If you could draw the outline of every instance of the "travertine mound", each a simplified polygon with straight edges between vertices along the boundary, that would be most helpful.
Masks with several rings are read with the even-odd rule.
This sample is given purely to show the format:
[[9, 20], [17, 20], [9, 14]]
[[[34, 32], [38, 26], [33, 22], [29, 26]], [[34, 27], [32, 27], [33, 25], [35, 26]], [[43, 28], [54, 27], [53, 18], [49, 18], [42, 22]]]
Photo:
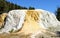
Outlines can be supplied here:
[[[0, 29], [0, 33], [9, 33], [9, 36], [10, 36], [10, 34], [13, 35], [13, 36], [17, 34], [19, 35], [23, 34], [22, 36], [24, 36], [25, 37], [26, 36], [26, 38], [28, 37], [28, 38], [43, 38], [44, 37], [44, 38], [48, 38], [49, 37], [49, 38], [53, 38], [55, 36], [55, 37], [58, 35], [56, 34], [57, 31], [60, 31], [60, 22], [56, 19], [56, 16], [53, 13], [44, 10], [46, 10], [36, 9], [36, 10], [13, 10], [8, 13], [7, 18], [6, 18], [6, 15], [5, 16], [4, 15], [2, 16], [3, 17], [3, 19], [1, 18], [3, 21], [4, 22], [4, 18], [6, 18], [6, 22], [5, 22], [5, 25], [3, 25], [4, 27], [2, 29]], [[17, 37], [20, 37], [20, 36], [17, 36]], [[13, 34], [11, 34], [12, 32]], [[5, 37], [3, 36], [3, 37]], [[47, 36], [49, 36], [47, 37]], [[1, 23], [2, 23], [2, 22]], [[2, 26], [2, 25], [1, 25]], [[6, 35], [5, 36], [6, 36]]]

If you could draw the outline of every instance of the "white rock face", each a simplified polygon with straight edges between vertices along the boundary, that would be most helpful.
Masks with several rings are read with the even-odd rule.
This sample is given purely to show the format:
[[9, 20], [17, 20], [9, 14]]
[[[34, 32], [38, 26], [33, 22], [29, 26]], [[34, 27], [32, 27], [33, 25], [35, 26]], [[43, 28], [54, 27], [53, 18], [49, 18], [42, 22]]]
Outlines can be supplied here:
[[21, 10], [13, 10], [9, 12], [6, 20], [6, 25], [5, 23], [4, 28], [1, 29], [0, 32], [3, 32], [1, 33], [5, 32], [9, 33], [9, 30], [10, 32], [13, 28], [14, 31], [21, 28], [23, 23], [24, 23], [25, 12], [26, 10], [25, 11]]
[[40, 19], [41, 18], [40, 24], [45, 28], [51, 31], [56, 31], [54, 30], [58, 31], [56, 30], [60, 31], [59, 26], [60, 28], [60, 22], [59, 22], [54, 14], [50, 12], [43, 10], [39, 9], [39, 11], [41, 11]]
[[[7, 33], [9, 33], [10, 30], [11, 32], [12, 28], [14, 32], [15, 31], [21, 29], [23, 25], [25, 19], [26, 13], [28, 10], [13, 10], [9, 12], [6, 20], [6, 25], [5, 23], [4, 28], [3, 27], [0, 31], [0, 33], [6, 32]], [[55, 15], [54, 14], [44, 10], [38, 9], [32, 11], [36, 11], [39, 13], [39, 19], [37, 23], [38, 23], [40, 27], [44, 28], [42, 29], [47, 29], [47, 30], [55, 32], [56, 31], [60, 31], [60, 27], [59, 29], [60, 25], [60, 22], [57, 20]], [[32, 12], [32, 13], [33, 13], [34, 12]], [[29, 17], [28, 16], [28, 18], [29, 18]], [[37, 25], [37, 26], [38, 26], [38, 25]]]

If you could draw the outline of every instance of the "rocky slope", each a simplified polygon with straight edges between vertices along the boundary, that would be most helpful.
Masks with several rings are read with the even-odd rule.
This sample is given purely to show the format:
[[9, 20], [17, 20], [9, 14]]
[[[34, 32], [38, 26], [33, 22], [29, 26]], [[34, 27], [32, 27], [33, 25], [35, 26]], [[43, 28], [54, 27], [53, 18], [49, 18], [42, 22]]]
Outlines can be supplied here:
[[[12, 35], [13, 37], [10, 38], [13, 38], [14, 36], [17, 36], [18, 38], [23, 38], [23, 37], [26, 37], [26, 38], [56, 38], [59, 35], [55, 32], [60, 31], [60, 28], [59, 27], [60, 27], [60, 22], [56, 19], [56, 16], [53, 14], [47, 11], [41, 9], [35, 9], [35, 10], [13, 10], [9, 12], [7, 15], [6, 21], [4, 27], [0, 29], [0, 33], [9, 33], [4, 35], [4, 34], [3, 35], [0, 34], [1, 37], [3, 37], [6, 36], [7, 37], [7, 35], [9, 35], [8, 37], [10, 37]], [[3, 22], [5, 21], [2, 18]], [[2, 17], [5, 18], [5, 17]], [[22, 37], [19, 37], [22, 36]], [[56, 36], [54, 37], [54, 36]], [[3, 15], [4, 16], [4, 15]], [[5, 15], [6, 16], [6, 15]], [[2, 22], [1, 22], [2, 23]], [[1, 25], [2, 26], [2, 25]], [[16, 34], [17, 34], [17, 35]], [[58, 38], [59, 38], [59, 37]]]

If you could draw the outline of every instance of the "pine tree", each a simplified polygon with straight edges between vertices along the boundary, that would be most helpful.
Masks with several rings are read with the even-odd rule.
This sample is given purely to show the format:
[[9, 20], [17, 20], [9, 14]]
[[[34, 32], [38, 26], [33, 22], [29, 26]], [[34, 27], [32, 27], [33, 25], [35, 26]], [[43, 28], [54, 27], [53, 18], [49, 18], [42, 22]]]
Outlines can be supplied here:
[[29, 9], [30, 10], [34, 10], [35, 8], [30, 6]]
[[60, 21], [60, 7], [58, 7], [56, 12], [56, 16], [59, 21]]

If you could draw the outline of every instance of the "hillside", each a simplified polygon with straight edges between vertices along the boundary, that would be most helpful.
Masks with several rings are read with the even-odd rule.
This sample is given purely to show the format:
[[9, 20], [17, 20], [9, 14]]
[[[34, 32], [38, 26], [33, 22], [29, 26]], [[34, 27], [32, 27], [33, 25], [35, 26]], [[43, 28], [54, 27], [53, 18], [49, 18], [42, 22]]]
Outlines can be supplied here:
[[6, 12], [11, 11], [9, 10], [20, 9], [28, 9], [26, 7], [20, 6], [19, 5], [8, 2], [5, 0], [0, 0], [0, 14]]

